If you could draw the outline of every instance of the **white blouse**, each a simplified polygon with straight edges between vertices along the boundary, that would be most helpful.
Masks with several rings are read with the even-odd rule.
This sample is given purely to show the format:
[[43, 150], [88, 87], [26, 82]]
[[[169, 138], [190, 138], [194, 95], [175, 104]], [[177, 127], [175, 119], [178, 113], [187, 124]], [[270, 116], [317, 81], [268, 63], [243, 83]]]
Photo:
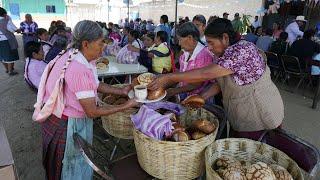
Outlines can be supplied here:
[[[7, 30], [13, 33], [18, 29], [13, 23], [10, 17], [9, 16], [9, 20], [7, 26]], [[0, 41], [3, 41], [8, 40], [4, 34], [0, 31]], [[0, 19], [5, 19], [2, 17], [0, 17]]]

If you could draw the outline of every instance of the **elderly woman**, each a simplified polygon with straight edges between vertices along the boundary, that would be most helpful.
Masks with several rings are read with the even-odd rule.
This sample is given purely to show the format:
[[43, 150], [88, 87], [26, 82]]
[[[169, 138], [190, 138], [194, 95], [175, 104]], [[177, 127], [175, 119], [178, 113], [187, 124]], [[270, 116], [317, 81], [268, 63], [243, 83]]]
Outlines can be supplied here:
[[200, 33], [200, 40], [203, 44], [207, 44], [204, 33], [206, 26], [206, 18], [202, 15], [197, 15], [193, 18], [192, 22], [198, 29]]
[[[181, 25], [177, 32], [179, 43], [184, 52], [180, 57], [179, 61], [180, 65], [180, 72], [184, 72], [205, 67], [213, 63], [213, 56], [210, 52], [207, 47], [202, 44], [200, 38], [200, 33], [197, 27], [191, 22], [188, 22]], [[170, 89], [168, 94], [171, 95], [180, 94], [180, 98], [184, 99], [187, 95], [194, 94], [200, 93], [205, 87], [210, 82], [206, 81], [207, 82], [202, 82], [193, 84], [189, 84], [184, 82], [181, 82], [178, 88]], [[185, 92], [189, 92], [188, 94]]]
[[72, 44], [72, 48], [63, 53], [59, 54], [54, 60], [49, 63], [42, 77], [39, 88], [33, 119], [42, 122], [43, 152], [43, 164], [45, 168], [47, 179], [73, 179], [82, 180], [92, 179], [92, 169], [85, 161], [80, 152], [75, 145], [72, 137], [75, 132], [83, 137], [87, 142], [92, 143], [93, 131], [93, 118], [108, 115], [138, 105], [134, 100], [130, 100], [121, 105], [102, 107], [97, 107], [97, 92], [115, 94], [126, 96], [130, 90], [129, 86], [122, 89], [115, 88], [103, 83], [100, 83], [98, 79], [95, 64], [95, 60], [101, 55], [104, 44], [103, 31], [96, 22], [85, 20], [78, 22], [74, 29]]
[[169, 74], [161, 76], [149, 85], [149, 89], [153, 90], [163, 87], [165, 88], [174, 83], [181, 82], [193, 83], [206, 81], [207, 80], [216, 79], [217, 83], [213, 85], [205, 92], [201, 94], [204, 99], [213, 96], [221, 91], [223, 96], [223, 104], [232, 129], [230, 134], [234, 137], [244, 137], [254, 139], [258, 139], [264, 130], [274, 129], [280, 126], [284, 117], [284, 109], [282, 99], [278, 90], [271, 80], [270, 75], [270, 71], [263, 58], [264, 57], [259, 51], [254, 44], [243, 40], [238, 41], [234, 40], [236, 35], [229, 20], [221, 19], [216, 19], [206, 28], [205, 33], [209, 49], [218, 57], [217, 64], [212, 64], [203, 68], [186, 72]]

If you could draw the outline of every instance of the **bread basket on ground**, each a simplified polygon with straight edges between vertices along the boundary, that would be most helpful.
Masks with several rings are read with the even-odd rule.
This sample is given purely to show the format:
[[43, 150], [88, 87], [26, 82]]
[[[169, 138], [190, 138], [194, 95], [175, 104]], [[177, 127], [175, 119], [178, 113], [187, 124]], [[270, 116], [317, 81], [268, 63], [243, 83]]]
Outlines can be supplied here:
[[190, 125], [193, 120], [206, 119], [214, 123], [216, 127], [215, 131], [208, 135], [200, 139], [196, 140], [191, 140], [183, 142], [160, 141], [149, 137], [145, 135], [138, 130], [135, 129], [133, 132], [135, 145], [140, 166], [149, 174], [156, 178], [163, 179], [193, 179], [200, 176], [204, 172], [205, 168], [204, 159], [204, 154], [205, 148], [209, 145], [214, 142], [219, 126], [219, 122], [216, 116], [210, 112], [204, 109], [194, 110], [188, 109], [184, 114], [179, 117], [181, 124]]
[[260, 142], [242, 138], [229, 138], [227, 139], [223, 139], [215, 141], [214, 143], [207, 147], [205, 153], [206, 175], [206, 180], [223, 180], [218, 174], [212, 167], [218, 158], [222, 156], [230, 156], [240, 161], [247, 161], [251, 163], [262, 162], [269, 164], [276, 164], [286, 169], [292, 176], [294, 180], [304, 180], [301, 170], [295, 161], [294, 161], [283, 152], [269, 145]]
[[[118, 138], [125, 139], [133, 139], [132, 131], [134, 127], [130, 117], [131, 114], [135, 114], [138, 110], [137, 108], [131, 108], [126, 110], [111, 114], [111, 115], [101, 117], [103, 128], [111, 135]], [[122, 87], [127, 85], [125, 84], [118, 84], [116, 85], [112, 85], [116, 87]], [[109, 105], [104, 102], [100, 102], [100, 105], [104, 106], [108, 106]]]

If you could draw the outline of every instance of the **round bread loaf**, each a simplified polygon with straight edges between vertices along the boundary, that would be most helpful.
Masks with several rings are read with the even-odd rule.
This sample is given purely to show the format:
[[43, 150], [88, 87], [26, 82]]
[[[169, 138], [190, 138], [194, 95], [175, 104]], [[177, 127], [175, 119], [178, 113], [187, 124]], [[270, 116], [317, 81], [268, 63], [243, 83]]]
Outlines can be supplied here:
[[165, 90], [161, 88], [159, 89], [158, 89], [154, 91], [152, 91], [148, 90], [148, 94], [147, 99], [149, 100], [153, 100], [157, 99], [161, 97], [165, 94]]
[[201, 108], [205, 103], [205, 101], [201, 96], [197, 95], [190, 95], [192, 96], [188, 96], [184, 101], [183, 100], [181, 104], [184, 105], [188, 107], [195, 108]]
[[197, 120], [192, 122], [192, 126], [197, 129], [200, 130], [200, 131], [205, 133], [208, 134], [212, 133], [215, 129], [216, 128], [214, 124], [207, 120], [201, 119]]

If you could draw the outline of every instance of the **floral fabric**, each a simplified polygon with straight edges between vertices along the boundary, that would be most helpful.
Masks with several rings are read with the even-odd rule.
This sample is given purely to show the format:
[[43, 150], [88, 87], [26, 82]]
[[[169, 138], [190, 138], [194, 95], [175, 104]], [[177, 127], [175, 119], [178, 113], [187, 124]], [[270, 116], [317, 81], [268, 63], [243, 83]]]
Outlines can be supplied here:
[[242, 40], [227, 48], [222, 56], [218, 58], [218, 65], [231, 70], [235, 73], [232, 76], [236, 83], [240, 86], [250, 84], [258, 80], [262, 75], [265, 71], [266, 66], [264, 60], [262, 56], [261, 57], [257, 48], [253, 43]]

